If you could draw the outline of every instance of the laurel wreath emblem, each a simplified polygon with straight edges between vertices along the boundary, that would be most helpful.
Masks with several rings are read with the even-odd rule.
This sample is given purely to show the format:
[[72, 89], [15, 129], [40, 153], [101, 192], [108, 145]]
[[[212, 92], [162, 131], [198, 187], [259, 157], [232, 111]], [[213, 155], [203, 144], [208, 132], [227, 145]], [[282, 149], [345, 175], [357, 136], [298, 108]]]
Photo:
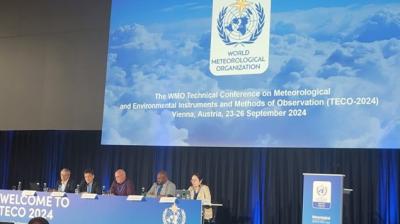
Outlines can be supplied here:
[[173, 212], [170, 214], [168, 213], [172, 211], [170, 210], [172, 209], [168, 208], [163, 211], [163, 215], [162, 220], [163, 220], [163, 224], [168, 224], [173, 223], [169, 220], [168, 219], [169, 215], [180, 215], [181, 217], [181, 222], [178, 223], [182, 224], [185, 224], [186, 222], [186, 214], [184, 210], [180, 209], [179, 209], [177, 214], [174, 214]]
[[254, 43], [261, 34], [265, 23], [265, 13], [263, 8], [261, 4], [259, 3], [257, 4], [256, 5], [256, 9], [258, 16], [258, 23], [257, 27], [254, 32], [251, 36], [249, 40], [245, 41], [237, 42], [231, 41], [231, 40], [227, 34], [226, 35], [224, 24], [224, 19], [227, 12], [228, 7], [224, 7], [219, 14], [217, 22], [217, 27], [218, 33], [222, 41], [227, 45], [250, 44]]

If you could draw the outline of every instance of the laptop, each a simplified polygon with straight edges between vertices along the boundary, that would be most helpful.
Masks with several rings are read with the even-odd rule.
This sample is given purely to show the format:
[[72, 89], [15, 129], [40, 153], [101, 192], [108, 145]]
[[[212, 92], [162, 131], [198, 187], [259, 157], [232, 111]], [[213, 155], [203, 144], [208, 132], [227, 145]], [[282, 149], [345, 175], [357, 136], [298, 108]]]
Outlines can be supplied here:
[[42, 189], [39, 183], [39, 186], [38, 183], [30, 182], [29, 185], [29, 189], [31, 190], [38, 191], [42, 191]]
[[180, 189], [176, 190], [176, 197], [180, 199], [190, 199], [190, 194], [189, 190], [185, 189]]

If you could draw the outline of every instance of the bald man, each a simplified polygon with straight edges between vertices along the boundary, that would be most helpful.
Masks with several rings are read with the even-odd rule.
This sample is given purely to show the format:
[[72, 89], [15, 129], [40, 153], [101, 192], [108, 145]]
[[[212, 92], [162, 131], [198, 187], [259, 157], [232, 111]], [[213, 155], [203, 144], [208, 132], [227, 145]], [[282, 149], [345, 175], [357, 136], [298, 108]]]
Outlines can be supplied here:
[[176, 188], [175, 184], [168, 179], [168, 176], [166, 171], [159, 171], [157, 175], [156, 181], [152, 186], [148, 192], [147, 194], [150, 196], [162, 197], [165, 196], [171, 196], [171, 197], [175, 196], [176, 192]]
[[134, 186], [132, 182], [127, 178], [126, 173], [123, 169], [118, 169], [115, 173], [115, 179], [112, 184], [110, 189], [110, 193], [113, 195], [122, 196], [126, 196], [135, 194], [134, 190]]

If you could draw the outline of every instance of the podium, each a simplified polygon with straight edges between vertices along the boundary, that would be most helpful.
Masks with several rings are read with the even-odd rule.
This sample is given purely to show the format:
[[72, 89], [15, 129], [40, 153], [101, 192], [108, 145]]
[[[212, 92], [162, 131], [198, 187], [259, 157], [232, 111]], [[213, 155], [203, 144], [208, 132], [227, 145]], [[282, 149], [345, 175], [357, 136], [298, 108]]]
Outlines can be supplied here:
[[343, 188], [343, 180], [346, 175], [340, 174], [327, 174], [303, 173], [304, 180], [303, 197], [303, 213], [302, 224], [342, 224], [343, 204], [343, 193], [349, 194], [352, 190]]

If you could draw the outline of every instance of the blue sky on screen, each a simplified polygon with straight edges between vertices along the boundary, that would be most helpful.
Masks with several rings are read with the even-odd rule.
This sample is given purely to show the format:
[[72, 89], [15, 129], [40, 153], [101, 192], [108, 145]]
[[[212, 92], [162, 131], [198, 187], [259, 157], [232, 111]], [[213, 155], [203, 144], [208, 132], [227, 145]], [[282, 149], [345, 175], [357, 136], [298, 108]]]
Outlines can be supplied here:
[[[345, 0], [293, 1], [273, 1], [272, 7], [270, 67], [265, 74], [256, 76], [218, 78], [211, 75], [208, 69], [208, 64], [210, 45], [211, 1], [145, 1], [113, 0], [107, 80], [102, 140], [104, 144], [181, 145], [212, 145], [223, 146], [230, 141], [233, 146], [334, 147], [398, 148], [400, 144], [400, 108], [399, 68], [400, 62], [400, 2], [396, 1], [349, 1]], [[285, 118], [276, 118], [261, 120], [245, 119], [233, 120], [174, 119], [168, 111], [159, 112], [120, 111], [114, 106], [131, 101], [154, 102], [154, 92], [173, 90], [189, 91], [194, 89], [200, 91], [214, 91], [230, 89], [316, 88], [318, 87], [332, 87], [335, 96], [378, 96], [382, 99], [379, 107], [361, 107], [326, 109], [322, 108], [310, 109], [310, 116], [301, 119]]]
[[[112, 4], [112, 10], [113, 12], [111, 24], [111, 30], [112, 30], [119, 26], [134, 23], [140, 23], [144, 25], [160, 21], [160, 19], [165, 22], [178, 21], [182, 19], [192, 18], [209, 17], [211, 14], [211, 9], [212, 1], [208, 0], [201, 0], [197, 1], [191, 0], [167, 0], [169, 1], [161, 0], [114, 0]], [[386, 3], [396, 3], [396, 0], [303, 0], [299, 1], [287, 0], [277, 0], [272, 2], [272, 12], [279, 12], [295, 10], [302, 10], [320, 7], [337, 7], [353, 5], [381, 4]]]

